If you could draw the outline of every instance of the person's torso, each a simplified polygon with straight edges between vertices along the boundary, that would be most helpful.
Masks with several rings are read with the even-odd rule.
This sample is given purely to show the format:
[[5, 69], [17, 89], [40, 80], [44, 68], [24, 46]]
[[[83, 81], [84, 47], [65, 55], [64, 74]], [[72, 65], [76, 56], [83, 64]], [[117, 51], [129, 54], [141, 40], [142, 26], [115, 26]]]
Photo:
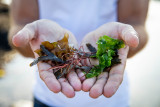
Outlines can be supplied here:
[[68, 29], [70, 31], [74, 34], [78, 41], [80, 43], [83, 37], [89, 32], [94, 30], [100, 26], [108, 22], [113, 22], [117, 21], [117, 0], [39, 0], [39, 7], [40, 15], [40, 19], [48, 19], [52, 20], [56, 22], [64, 28]]

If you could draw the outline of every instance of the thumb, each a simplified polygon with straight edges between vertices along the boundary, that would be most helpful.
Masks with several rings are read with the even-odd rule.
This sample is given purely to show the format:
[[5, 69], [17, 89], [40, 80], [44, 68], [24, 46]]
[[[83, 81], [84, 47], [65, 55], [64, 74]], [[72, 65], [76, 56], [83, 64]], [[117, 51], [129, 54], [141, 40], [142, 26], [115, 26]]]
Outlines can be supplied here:
[[16, 34], [14, 35], [12, 39], [13, 45], [15, 45], [17, 47], [23, 47], [27, 45], [31, 40], [35, 38], [36, 30], [37, 29], [36, 26], [36, 22], [34, 22], [29, 24], [28, 24], [21, 30]]
[[122, 39], [126, 42], [126, 44], [132, 47], [137, 47], [139, 43], [138, 33], [137, 35], [137, 33], [131, 25], [123, 24], [119, 24], [119, 25], [118, 29], [119, 27], [118, 31], [119, 35], [121, 38]]

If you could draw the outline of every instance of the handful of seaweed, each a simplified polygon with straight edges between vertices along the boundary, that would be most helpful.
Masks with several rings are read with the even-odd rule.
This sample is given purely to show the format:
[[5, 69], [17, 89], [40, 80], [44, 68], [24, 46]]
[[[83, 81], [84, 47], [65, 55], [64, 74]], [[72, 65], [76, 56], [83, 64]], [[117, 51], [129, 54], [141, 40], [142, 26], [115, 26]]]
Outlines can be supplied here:
[[[105, 35], [99, 38], [100, 39], [96, 42], [98, 46], [97, 50], [89, 43], [86, 44], [87, 48], [91, 51], [89, 52], [85, 52], [80, 49], [76, 49], [73, 47], [69, 46], [68, 39], [69, 35], [66, 33], [62, 39], [55, 42], [51, 43], [47, 41], [42, 42], [40, 46], [40, 49], [34, 51], [40, 56], [29, 65], [32, 66], [36, 64], [41, 61], [44, 62], [45, 62], [51, 65], [51, 68], [47, 69], [48, 70], [53, 70], [53, 73], [56, 77], [58, 79], [62, 77], [64, 77], [73, 69], [80, 69], [85, 73], [85, 77], [87, 78], [91, 78], [99, 75], [103, 72], [107, 71], [109, 72], [111, 67], [115, 65], [120, 63], [120, 61], [118, 53], [118, 49], [122, 48], [125, 46], [124, 41], [111, 38]], [[86, 59], [90, 62], [90, 58], [98, 59], [99, 63], [99, 65], [93, 65], [90, 63], [90, 66], [83, 65], [81, 62], [82, 60]]]

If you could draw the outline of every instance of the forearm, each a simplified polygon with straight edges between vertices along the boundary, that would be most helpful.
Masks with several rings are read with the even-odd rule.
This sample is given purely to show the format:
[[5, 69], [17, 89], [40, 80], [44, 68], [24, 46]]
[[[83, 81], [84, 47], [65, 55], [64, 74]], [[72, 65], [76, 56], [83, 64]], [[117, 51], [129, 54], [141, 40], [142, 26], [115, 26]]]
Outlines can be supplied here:
[[13, 45], [12, 39], [15, 34], [22, 29], [25, 25], [11, 25], [11, 27], [9, 33], [8, 39], [11, 46], [22, 54], [23, 56], [28, 57], [34, 57], [33, 51], [31, 49], [29, 44], [27, 45], [25, 46], [27, 47], [17, 47]]
[[128, 53], [128, 58], [132, 57], [133, 56], [138, 52], [144, 48], [148, 40], [148, 36], [145, 29], [145, 23], [147, 15], [148, 9], [149, 0], [119, 0], [118, 3], [118, 21], [124, 23], [132, 25], [137, 32], [139, 36], [139, 44], [137, 48], [131, 48], [130, 46], [129, 55]]
[[34, 56], [29, 44], [26, 45], [22, 47], [15, 47], [12, 42], [12, 39], [15, 34], [19, 31], [27, 24], [39, 19], [39, 15], [38, 0], [12, 0], [12, 2], [10, 6], [10, 19], [11, 25], [9, 33], [9, 39], [8, 37], [11, 46], [17, 50], [23, 55], [27, 57], [34, 57]]
[[130, 58], [140, 51], [144, 48], [148, 41], [148, 35], [145, 28], [145, 25], [137, 25], [131, 24], [137, 32], [139, 37], [139, 44], [137, 48], [134, 48], [130, 47], [128, 55], [128, 58]]

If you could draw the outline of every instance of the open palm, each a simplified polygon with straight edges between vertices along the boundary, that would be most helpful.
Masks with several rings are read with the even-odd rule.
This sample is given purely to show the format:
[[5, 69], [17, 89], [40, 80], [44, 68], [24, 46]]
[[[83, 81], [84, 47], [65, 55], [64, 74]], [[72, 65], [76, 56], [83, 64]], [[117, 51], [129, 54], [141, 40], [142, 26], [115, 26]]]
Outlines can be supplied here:
[[[65, 33], [68, 33], [69, 35], [69, 42], [70, 44], [74, 44], [74, 47], [77, 48], [78, 46], [77, 42], [75, 38], [72, 33], [63, 28], [56, 23], [52, 21], [46, 20], [39, 20], [37, 21], [36, 21], [27, 25], [13, 37], [13, 44], [18, 47], [25, 47], [26, 44], [30, 44], [30, 46], [32, 50], [33, 51], [40, 48], [40, 46], [41, 42], [45, 41], [54, 42], [59, 40], [63, 38]], [[61, 91], [65, 95], [68, 97], [74, 97], [75, 93], [75, 91], [80, 91], [81, 89], [81, 83], [77, 75], [74, 71], [69, 73], [68, 78], [68, 80], [64, 78], [61, 78], [57, 80], [55, 76], [54, 77], [53, 72], [54, 71], [50, 70], [47, 71], [48, 68], [52, 68], [51, 67], [49, 64], [40, 62], [42, 63], [38, 63], [39, 74], [41, 78], [45, 83], [50, 90], [56, 93]], [[35, 52], [35, 58], [39, 57], [38, 56]]]
[[[95, 47], [97, 47], [96, 42], [99, 38], [101, 36], [106, 35], [111, 37], [114, 38], [123, 40], [126, 44], [126, 47], [121, 49], [118, 51], [119, 57], [121, 60], [121, 64], [119, 64], [111, 68], [110, 72], [104, 72], [96, 78], [96, 77], [88, 79], [85, 80], [82, 85], [82, 89], [85, 91], [89, 91], [90, 95], [92, 98], [96, 98], [103, 94], [103, 95], [107, 97], [111, 97], [116, 92], [120, 85], [123, 79], [123, 75], [126, 63], [127, 55], [129, 50], [129, 46], [133, 47], [137, 47], [139, 42], [136, 31], [134, 30], [132, 26], [116, 22], [112, 22], [103, 25], [96, 30], [86, 35], [83, 40], [81, 46], [83, 46], [84, 50], [85, 51], [89, 51], [86, 46], [86, 43], [90, 43], [91, 44]], [[95, 64], [98, 62], [94, 60], [93, 60], [90, 62]], [[88, 63], [85, 61], [83, 61], [83, 63]]]

